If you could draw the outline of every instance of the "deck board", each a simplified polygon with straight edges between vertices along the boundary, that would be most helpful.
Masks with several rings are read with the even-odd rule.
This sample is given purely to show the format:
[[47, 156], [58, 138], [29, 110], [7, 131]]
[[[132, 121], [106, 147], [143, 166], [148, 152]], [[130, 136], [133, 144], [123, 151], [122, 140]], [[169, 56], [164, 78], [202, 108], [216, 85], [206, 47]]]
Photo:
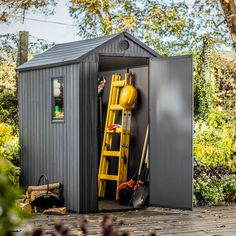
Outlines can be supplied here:
[[[178, 235], [192, 235], [196, 236], [205, 235], [219, 236], [228, 235], [226, 236], [236, 235], [236, 204], [230, 206], [214, 207], [198, 207], [191, 211], [172, 210], [168, 209], [158, 208], [151, 207], [143, 210], [127, 211], [105, 213], [89, 214], [88, 217], [89, 221], [88, 228], [89, 235], [101, 235], [101, 231], [100, 224], [103, 216], [109, 214], [115, 216], [119, 220], [125, 221], [120, 230], [122, 232], [127, 232], [134, 233], [131, 235], [148, 235], [152, 232], [154, 232], [158, 235], [171, 235], [169, 236]], [[49, 216], [38, 214], [35, 217], [28, 221], [22, 226], [15, 230], [16, 235], [22, 235], [27, 225], [31, 225], [35, 227], [42, 227], [45, 233], [52, 232], [53, 226], [55, 221], [61, 221], [73, 231], [76, 229], [75, 224], [78, 220], [79, 215], [75, 214], [69, 214], [65, 216]]]

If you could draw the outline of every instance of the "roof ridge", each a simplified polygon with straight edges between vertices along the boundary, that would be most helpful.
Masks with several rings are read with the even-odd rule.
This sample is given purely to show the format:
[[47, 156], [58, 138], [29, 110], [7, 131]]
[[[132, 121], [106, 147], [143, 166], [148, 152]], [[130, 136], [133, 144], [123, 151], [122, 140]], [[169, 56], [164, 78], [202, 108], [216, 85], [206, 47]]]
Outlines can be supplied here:
[[106, 35], [99, 36], [94, 38], [84, 39], [73, 41], [62, 43], [58, 43], [53, 46], [60, 45], [62, 45], [74, 43], [77, 43], [85, 41], [91, 41], [100, 39], [104, 38], [108, 38], [111, 37], [111, 38], [123, 33], [125, 32], [120, 32], [118, 33], [117, 33]]

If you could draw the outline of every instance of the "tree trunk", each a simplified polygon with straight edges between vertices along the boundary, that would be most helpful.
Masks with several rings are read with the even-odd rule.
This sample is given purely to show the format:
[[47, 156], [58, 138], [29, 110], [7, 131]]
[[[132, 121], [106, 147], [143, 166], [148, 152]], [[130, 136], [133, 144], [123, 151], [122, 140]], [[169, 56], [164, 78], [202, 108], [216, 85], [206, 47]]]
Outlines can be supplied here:
[[28, 44], [29, 32], [25, 31], [20, 31], [19, 34], [19, 38], [18, 53], [17, 62], [17, 66], [19, 66], [26, 62], [27, 60], [28, 62]]
[[[18, 46], [17, 61], [17, 67], [28, 61], [28, 46], [29, 32], [25, 31], [20, 31], [19, 34], [19, 42]], [[19, 73], [17, 73], [16, 80], [16, 94], [18, 94], [18, 85]]]
[[224, 13], [228, 28], [229, 28], [233, 42], [233, 46], [236, 51], [236, 5], [234, 0], [220, 0], [222, 8], [224, 12]]

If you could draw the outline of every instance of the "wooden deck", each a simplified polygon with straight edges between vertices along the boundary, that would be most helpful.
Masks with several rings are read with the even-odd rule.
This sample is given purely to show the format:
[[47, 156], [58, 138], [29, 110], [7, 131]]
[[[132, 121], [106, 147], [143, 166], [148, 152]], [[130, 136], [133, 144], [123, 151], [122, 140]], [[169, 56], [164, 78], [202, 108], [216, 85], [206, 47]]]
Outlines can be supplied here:
[[[232, 235], [236, 236], [236, 205], [220, 207], [200, 207], [196, 208], [192, 211], [171, 210], [167, 209], [150, 207], [150, 208], [139, 210], [108, 213], [120, 220], [124, 221], [124, 224], [120, 228], [120, 232], [128, 232], [133, 233], [130, 235], [148, 235], [153, 232], [157, 235], [192, 235], [196, 236], [201, 235], [212, 235], [216, 236], [225, 235], [229, 236]], [[65, 216], [55, 216], [37, 215], [15, 231], [16, 235], [23, 235], [24, 230], [31, 225], [35, 228], [39, 226], [43, 228], [46, 235], [52, 232], [53, 226], [55, 221], [61, 221], [73, 231], [76, 230], [75, 222], [78, 222], [78, 214], [69, 214]], [[100, 227], [101, 221], [105, 213], [100, 213], [96, 214], [91, 214], [87, 216], [89, 221], [88, 226], [89, 235], [101, 235], [101, 229]]]

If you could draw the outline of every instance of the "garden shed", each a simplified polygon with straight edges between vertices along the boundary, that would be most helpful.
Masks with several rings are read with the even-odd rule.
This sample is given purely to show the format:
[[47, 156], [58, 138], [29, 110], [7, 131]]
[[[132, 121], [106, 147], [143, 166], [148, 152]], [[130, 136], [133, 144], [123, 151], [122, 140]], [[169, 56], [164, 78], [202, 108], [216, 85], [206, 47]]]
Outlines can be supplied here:
[[65, 205], [71, 210], [78, 212], [95, 212], [99, 210], [98, 189], [98, 168], [100, 153], [99, 130], [105, 127], [99, 127], [98, 116], [98, 77], [105, 77], [108, 82], [104, 90], [102, 108], [105, 117], [112, 73], [118, 73], [123, 76], [128, 71], [135, 75], [135, 86], [138, 92], [138, 99], [135, 107], [132, 111], [132, 119], [128, 177], [132, 175], [133, 171], [137, 168], [140, 157], [147, 124], [150, 128], [149, 140], [150, 150], [150, 190], [149, 205], [175, 208], [192, 209], [193, 188], [192, 183], [192, 139], [193, 97], [192, 56], [163, 57], [143, 43], [128, 33], [124, 32], [97, 38], [68, 43], [58, 44], [29, 61], [18, 67], [19, 75], [19, 100], [21, 157], [20, 162], [22, 170], [22, 186], [36, 185], [40, 174], [46, 174], [51, 182], [61, 182], [64, 187]]

